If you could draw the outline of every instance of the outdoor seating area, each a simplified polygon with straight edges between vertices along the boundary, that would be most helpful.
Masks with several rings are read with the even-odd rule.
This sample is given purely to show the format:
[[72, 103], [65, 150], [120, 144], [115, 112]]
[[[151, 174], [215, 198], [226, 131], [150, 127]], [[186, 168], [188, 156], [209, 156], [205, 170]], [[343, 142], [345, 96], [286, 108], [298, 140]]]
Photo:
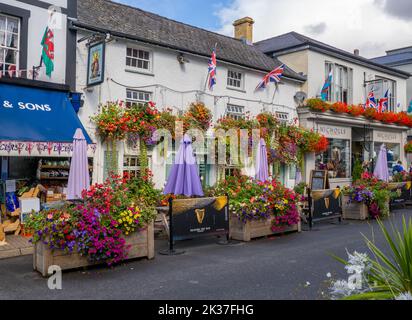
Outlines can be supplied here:
[[[255, 119], [243, 120], [221, 119], [213, 129], [236, 130], [239, 139], [251, 137], [253, 127], [260, 135], [255, 151], [251, 150], [254, 176], [249, 176], [240, 169], [223, 178], [212, 187], [203, 187], [193, 146], [196, 140], [188, 134], [191, 127], [211, 128], [210, 113], [204, 105], [193, 105], [190, 120], [183, 119], [185, 130], [163, 191], [156, 189], [151, 171], [146, 167], [142, 168], [139, 176], [115, 175], [115, 167], [111, 167], [110, 176], [103, 184], [90, 184], [88, 145], [81, 129], [76, 130], [73, 140], [73, 150], [64, 201], [47, 203], [48, 190], [39, 185], [29, 197], [24, 194], [16, 202], [15, 192], [6, 192], [8, 212], [19, 212], [23, 221], [15, 224], [24, 231], [25, 237], [18, 237], [18, 230], [13, 237], [3, 231], [0, 257], [4, 257], [33, 254], [33, 267], [46, 277], [49, 265], [58, 264], [64, 271], [103, 263], [110, 266], [132, 259], [141, 258], [154, 259], [157, 252], [166, 255], [177, 255], [185, 253], [177, 249], [180, 241], [213, 236], [219, 237], [224, 245], [235, 241], [249, 242], [263, 237], [302, 232], [303, 224], [307, 224], [306, 230], [310, 231], [315, 223], [327, 220], [351, 220], [383, 219], [390, 214], [390, 205], [406, 197], [410, 201], [411, 175], [402, 172], [389, 179], [385, 145], [382, 145], [374, 173], [363, 172], [349, 187], [331, 188], [328, 171], [322, 170], [312, 170], [309, 184], [303, 183], [300, 171], [294, 189], [289, 189], [276, 179], [276, 163], [300, 163], [306, 153], [321, 152], [328, 147], [328, 142], [322, 135], [308, 131], [299, 126], [281, 124], [269, 113], [263, 113]], [[102, 137], [114, 145], [111, 141], [121, 140], [135, 132], [139, 133], [141, 155], [146, 155], [152, 128], [169, 115], [158, 111], [154, 104], [136, 107], [136, 116], [146, 116], [145, 126], [115, 128], [110, 125], [106, 115], [116, 116], [116, 112], [125, 112], [118, 106], [110, 103], [94, 120], [102, 124], [99, 131]], [[156, 248], [155, 224], [158, 236], [168, 237], [169, 249], [160, 251]], [[223, 142], [229, 147], [233, 140], [231, 136]], [[296, 145], [296, 150], [287, 147], [288, 143]], [[25, 199], [31, 199], [29, 209]], [[10, 182], [7, 188], [16, 188]], [[131, 108], [126, 116], [134, 113]], [[103, 117], [107, 122], [101, 123]]]

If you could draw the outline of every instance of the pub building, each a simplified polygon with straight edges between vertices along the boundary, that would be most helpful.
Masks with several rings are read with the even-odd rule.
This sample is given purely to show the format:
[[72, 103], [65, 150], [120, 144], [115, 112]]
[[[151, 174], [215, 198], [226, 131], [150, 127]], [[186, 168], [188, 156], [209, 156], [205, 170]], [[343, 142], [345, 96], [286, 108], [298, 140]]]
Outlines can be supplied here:
[[313, 112], [306, 108], [299, 109], [299, 117], [301, 125], [321, 133], [327, 137], [329, 141], [329, 147], [326, 152], [319, 154], [311, 154], [306, 156], [305, 163], [305, 172], [310, 174], [311, 170], [327, 170], [331, 189], [338, 186], [342, 187], [350, 185], [352, 181], [352, 172], [355, 159], [359, 159], [362, 163], [369, 171], [373, 171], [374, 166], [382, 144], [386, 145], [388, 160], [388, 166], [390, 173], [392, 168], [399, 160], [406, 165], [406, 158], [404, 150], [404, 146], [407, 140], [408, 132], [409, 128], [395, 125], [390, 125], [375, 121], [368, 120], [363, 117], [356, 117], [329, 112], [321, 113]]
[[[388, 100], [387, 111], [398, 113], [407, 110], [407, 81], [411, 75], [407, 72], [390, 67], [362, 57], [357, 49], [352, 53], [329, 45], [295, 32], [285, 34], [255, 43], [256, 47], [271, 57], [276, 58], [307, 77], [307, 81], [302, 86], [300, 96], [308, 98], [321, 98], [321, 93], [326, 83], [331, 83], [324, 92], [323, 99], [330, 104], [340, 102], [349, 105], [364, 105], [367, 101], [369, 94], [373, 93], [377, 102], [386, 96]], [[352, 180], [352, 172], [355, 159], [359, 159], [371, 171], [382, 144], [386, 145], [388, 152], [388, 167], [391, 173], [393, 164], [400, 160], [404, 166], [408, 165], [404, 150], [404, 146], [407, 141], [408, 127], [387, 124], [377, 121], [372, 121], [362, 116], [356, 117], [346, 114], [334, 113], [330, 111], [324, 112], [314, 112], [305, 107], [303, 102], [298, 109], [299, 121], [302, 126], [319, 132], [325, 135], [330, 141], [330, 147], [326, 153], [307, 156], [304, 175], [309, 183], [311, 170], [327, 170], [330, 180], [331, 187], [349, 185]], [[328, 80], [331, 74], [332, 80]]]

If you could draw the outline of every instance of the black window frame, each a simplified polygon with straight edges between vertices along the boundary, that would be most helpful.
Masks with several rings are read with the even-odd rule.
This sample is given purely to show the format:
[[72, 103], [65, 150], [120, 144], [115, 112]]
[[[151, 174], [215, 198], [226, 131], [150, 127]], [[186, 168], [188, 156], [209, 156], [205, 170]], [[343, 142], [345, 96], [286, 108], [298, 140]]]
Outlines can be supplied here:
[[0, 3], [0, 13], [18, 18], [20, 21], [20, 40], [19, 47], [20, 45], [19, 56], [19, 70], [27, 70], [28, 56], [28, 27], [31, 11], [20, 8]]

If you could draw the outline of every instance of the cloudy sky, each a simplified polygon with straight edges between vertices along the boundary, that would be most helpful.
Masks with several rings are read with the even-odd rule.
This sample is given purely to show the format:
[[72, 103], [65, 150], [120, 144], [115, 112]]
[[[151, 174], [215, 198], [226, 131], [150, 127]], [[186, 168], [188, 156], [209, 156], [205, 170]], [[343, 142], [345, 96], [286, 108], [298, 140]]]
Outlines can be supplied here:
[[412, 46], [412, 0], [210, 0], [206, 1], [192, 0], [114, 0], [126, 3], [183, 22], [232, 36], [233, 32], [232, 24], [234, 20], [246, 16], [250, 16], [256, 20], [254, 36], [255, 42], [291, 31], [295, 31], [316, 39], [346, 50], [352, 51], [356, 48], [360, 49], [362, 55], [366, 57], [372, 57], [384, 55], [386, 50], [408, 46]]

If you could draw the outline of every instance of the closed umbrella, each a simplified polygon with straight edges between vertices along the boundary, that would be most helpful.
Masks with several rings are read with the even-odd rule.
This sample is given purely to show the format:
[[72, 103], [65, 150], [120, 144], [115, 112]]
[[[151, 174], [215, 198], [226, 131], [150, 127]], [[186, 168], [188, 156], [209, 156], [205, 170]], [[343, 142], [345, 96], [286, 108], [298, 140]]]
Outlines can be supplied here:
[[195, 157], [193, 153], [192, 140], [186, 133], [180, 146], [170, 173], [167, 182], [164, 192], [166, 194], [183, 195], [188, 197], [195, 196], [204, 196]]
[[389, 180], [389, 173], [387, 155], [387, 151], [385, 145], [383, 144], [380, 149], [376, 165], [374, 172], [374, 176], [383, 181], [388, 182]]
[[81, 199], [83, 190], [88, 190], [90, 186], [90, 180], [88, 163], [87, 148], [88, 148], [86, 140], [82, 130], [78, 128], [74, 136], [73, 147], [73, 152], [70, 169], [68, 185], [67, 199], [72, 200]]
[[267, 152], [266, 144], [263, 138], [262, 138], [259, 143], [257, 155], [256, 160], [256, 176], [255, 178], [259, 181], [263, 182], [268, 181], [269, 177], [268, 165]]
[[295, 186], [296, 186], [303, 182], [302, 173], [300, 169], [301, 168], [297, 168], [296, 170], [295, 181]]

